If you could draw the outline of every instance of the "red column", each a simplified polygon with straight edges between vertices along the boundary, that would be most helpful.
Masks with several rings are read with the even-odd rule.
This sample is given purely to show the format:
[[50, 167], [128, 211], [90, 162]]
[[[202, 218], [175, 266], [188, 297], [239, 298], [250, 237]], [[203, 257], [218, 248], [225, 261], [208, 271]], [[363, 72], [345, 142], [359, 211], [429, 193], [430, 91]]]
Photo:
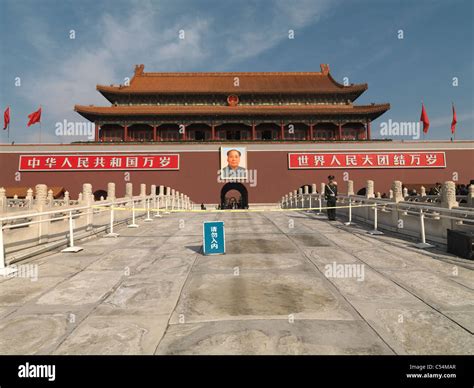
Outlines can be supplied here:
[[252, 140], [255, 140], [256, 138], [256, 130], [255, 125], [256, 124], [252, 123]]
[[342, 124], [339, 124], [338, 127], [338, 140], [342, 140]]
[[285, 139], [284, 130], [284, 124], [285, 123], [281, 122], [280, 129], [280, 139], [283, 140]]
[[124, 127], [124, 140], [126, 143], [129, 139], [128, 138], [128, 127], [126, 124]]
[[211, 140], [215, 140], [215, 126], [213, 123], [211, 126]]
[[370, 140], [371, 138], [371, 121], [369, 120], [367, 120], [367, 140]]
[[157, 140], [157, 127], [155, 126], [153, 126], [153, 141], [156, 142]]
[[100, 139], [99, 138], [99, 126], [96, 122], [95, 127], [95, 140], [97, 143]]
[[314, 125], [312, 124], [310, 124], [309, 127], [309, 140], [312, 141], [313, 139], [313, 129]]

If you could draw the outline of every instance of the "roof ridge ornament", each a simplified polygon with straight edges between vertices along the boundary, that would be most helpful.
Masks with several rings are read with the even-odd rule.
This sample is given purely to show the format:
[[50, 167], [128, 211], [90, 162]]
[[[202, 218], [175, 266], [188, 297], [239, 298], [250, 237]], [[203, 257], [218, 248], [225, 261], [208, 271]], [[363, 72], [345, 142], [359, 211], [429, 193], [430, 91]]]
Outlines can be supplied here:
[[329, 64], [320, 64], [321, 72], [324, 75], [328, 75], [330, 70], [329, 68]]
[[135, 65], [135, 76], [139, 76], [143, 75], [144, 71], [144, 64], [139, 64], [141, 65]]

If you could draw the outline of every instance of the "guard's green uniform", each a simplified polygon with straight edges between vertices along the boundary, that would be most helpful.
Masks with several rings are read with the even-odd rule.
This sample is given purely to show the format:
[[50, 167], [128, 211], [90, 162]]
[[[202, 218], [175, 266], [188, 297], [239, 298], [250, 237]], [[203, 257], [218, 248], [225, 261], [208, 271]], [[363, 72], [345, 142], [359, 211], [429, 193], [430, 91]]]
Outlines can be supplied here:
[[[325, 198], [327, 202], [326, 203], [327, 207], [334, 207], [336, 206], [337, 194], [337, 184], [333, 183], [330, 183], [325, 186]], [[327, 215], [329, 220], [336, 220], [336, 209], [334, 208], [332, 209], [327, 209]]]

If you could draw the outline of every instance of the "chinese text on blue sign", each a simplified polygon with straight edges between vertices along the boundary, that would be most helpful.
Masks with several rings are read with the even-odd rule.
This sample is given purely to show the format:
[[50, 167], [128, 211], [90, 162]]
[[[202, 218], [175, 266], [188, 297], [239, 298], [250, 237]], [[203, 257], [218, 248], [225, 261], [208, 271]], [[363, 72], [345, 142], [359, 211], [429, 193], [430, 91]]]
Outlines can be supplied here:
[[205, 255], [216, 254], [225, 254], [225, 237], [224, 222], [218, 221], [214, 222], [203, 222], [203, 250]]

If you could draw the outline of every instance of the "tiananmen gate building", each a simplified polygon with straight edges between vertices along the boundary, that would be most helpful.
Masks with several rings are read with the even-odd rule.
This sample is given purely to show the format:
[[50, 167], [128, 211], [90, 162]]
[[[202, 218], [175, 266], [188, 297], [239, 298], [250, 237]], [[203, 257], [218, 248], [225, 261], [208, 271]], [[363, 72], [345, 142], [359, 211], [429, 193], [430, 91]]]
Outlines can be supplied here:
[[[106, 191], [107, 182], [116, 182], [118, 196], [125, 192], [124, 172], [128, 174], [137, 191], [140, 183], [170, 186], [187, 194], [195, 203], [222, 204], [229, 192], [235, 190], [241, 197], [243, 206], [261, 203], [275, 203], [284, 195], [298, 187], [326, 181], [328, 175], [336, 175], [342, 193], [345, 189], [343, 180], [352, 179], [356, 190], [364, 187], [367, 179], [375, 180], [375, 190], [387, 193], [393, 180], [400, 180], [407, 185], [432, 185], [436, 182], [452, 180], [454, 172], [462, 183], [470, 182], [474, 156], [473, 141], [396, 141], [371, 139], [371, 123], [391, 108], [388, 103], [359, 105], [354, 102], [368, 89], [367, 84], [342, 85], [331, 76], [328, 65], [321, 65], [321, 72], [215, 73], [145, 73], [143, 65], [138, 65], [129, 83], [122, 85], [98, 85], [97, 89], [109, 102], [109, 106], [75, 105], [75, 111], [95, 125], [95, 141], [69, 144], [1, 145], [0, 152], [2, 171], [2, 187], [33, 187], [38, 183], [64, 187], [73, 197], [81, 191], [83, 183], [91, 183], [96, 192]], [[21, 186], [16, 178], [21, 173]]]

